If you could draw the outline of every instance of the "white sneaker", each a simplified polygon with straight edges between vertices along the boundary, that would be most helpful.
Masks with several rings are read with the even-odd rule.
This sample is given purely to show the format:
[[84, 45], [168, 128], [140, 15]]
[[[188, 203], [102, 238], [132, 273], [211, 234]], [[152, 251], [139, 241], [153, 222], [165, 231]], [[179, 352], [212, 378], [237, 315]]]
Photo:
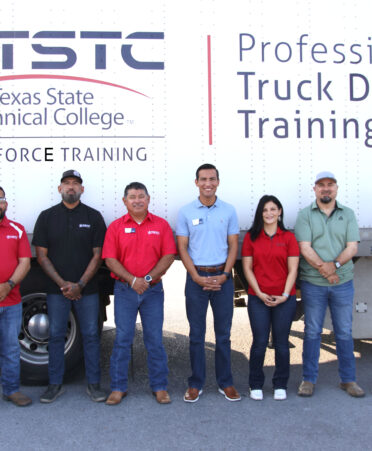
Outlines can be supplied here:
[[250, 390], [250, 398], [254, 400], [259, 401], [263, 400], [263, 391], [259, 389], [254, 389], [256, 390]]
[[286, 390], [284, 389], [275, 389], [274, 392], [274, 400], [286, 400], [287, 398]]

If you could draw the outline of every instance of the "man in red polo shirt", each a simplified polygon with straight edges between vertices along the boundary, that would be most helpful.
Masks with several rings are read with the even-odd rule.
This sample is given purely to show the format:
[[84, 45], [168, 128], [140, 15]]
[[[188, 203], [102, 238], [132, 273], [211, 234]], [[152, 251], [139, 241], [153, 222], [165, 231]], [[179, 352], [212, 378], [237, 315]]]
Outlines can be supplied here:
[[0, 186], [0, 248], [1, 252], [0, 265], [0, 350], [1, 380], [4, 400], [13, 402], [17, 406], [23, 407], [31, 404], [32, 400], [19, 391], [20, 371], [20, 350], [18, 336], [20, 332], [22, 317], [22, 305], [19, 285], [30, 269], [31, 250], [24, 227], [20, 224], [10, 220], [6, 216], [7, 204], [4, 190]]
[[171, 403], [167, 390], [168, 376], [167, 357], [163, 346], [162, 337], [164, 294], [161, 279], [174, 260], [176, 248], [171, 228], [165, 220], [148, 212], [150, 197], [146, 188], [142, 183], [134, 182], [125, 187], [123, 201], [129, 213], [111, 223], [107, 231], [103, 248], [102, 256], [111, 272], [111, 276], [116, 279], [114, 291], [115, 299], [114, 310], [115, 314], [116, 336], [110, 363], [111, 393], [106, 402], [109, 406], [119, 404], [127, 393], [128, 367], [138, 311], [140, 311], [144, 340], [148, 355], [147, 359], [151, 389], [158, 402], [162, 404]]

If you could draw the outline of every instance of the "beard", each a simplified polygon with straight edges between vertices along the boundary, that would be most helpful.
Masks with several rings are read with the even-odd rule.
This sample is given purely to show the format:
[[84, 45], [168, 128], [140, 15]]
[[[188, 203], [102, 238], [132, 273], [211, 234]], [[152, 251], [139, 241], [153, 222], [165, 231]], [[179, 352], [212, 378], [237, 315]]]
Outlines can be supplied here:
[[2, 210], [0, 210], [0, 219], [1, 221], [4, 217], [6, 212], [6, 209]]
[[81, 196], [81, 193], [62, 193], [62, 199], [68, 204], [73, 204], [79, 200]]
[[322, 203], [327, 204], [331, 202], [332, 200], [332, 198], [328, 196], [323, 196], [320, 200]]

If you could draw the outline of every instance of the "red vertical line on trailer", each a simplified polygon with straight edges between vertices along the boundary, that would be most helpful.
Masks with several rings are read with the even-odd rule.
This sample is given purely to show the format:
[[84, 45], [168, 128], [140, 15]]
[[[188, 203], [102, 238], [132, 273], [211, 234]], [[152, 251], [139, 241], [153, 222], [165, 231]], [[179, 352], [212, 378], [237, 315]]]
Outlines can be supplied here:
[[207, 41], [208, 63], [208, 108], [209, 130], [209, 145], [212, 145], [213, 141], [212, 120], [212, 85], [211, 64], [211, 37], [209, 34], [207, 37]]

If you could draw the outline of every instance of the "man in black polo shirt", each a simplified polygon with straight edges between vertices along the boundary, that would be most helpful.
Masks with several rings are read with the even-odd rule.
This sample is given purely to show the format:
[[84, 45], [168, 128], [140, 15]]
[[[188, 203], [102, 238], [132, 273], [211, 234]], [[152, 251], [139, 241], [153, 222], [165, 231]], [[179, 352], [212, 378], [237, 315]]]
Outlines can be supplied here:
[[58, 189], [62, 197], [61, 203], [42, 212], [37, 219], [32, 242], [36, 249], [37, 260], [49, 278], [47, 290], [47, 301], [49, 321], [49, 387], [39, 400], [44, 403], [51, 403], [64, 391], [62, 387], [64, 372], [64, 347], [70, 309], [74, 308], [78, 318], [83, 341], [86, 375], [88, 383], [87, 392], [93, 401], [100, 402], [106, 400], [106, 394], [100, 387], [100, 349], [98, 325], [99, 305], [98, 285], [96, 273], [101, 263], [101, 254], [106, 228], [102, 215], [97, 211], [81, 203], [79, 198], [84, 191], [81, 175], [77, 171], [69, 170], [63, 173]]

